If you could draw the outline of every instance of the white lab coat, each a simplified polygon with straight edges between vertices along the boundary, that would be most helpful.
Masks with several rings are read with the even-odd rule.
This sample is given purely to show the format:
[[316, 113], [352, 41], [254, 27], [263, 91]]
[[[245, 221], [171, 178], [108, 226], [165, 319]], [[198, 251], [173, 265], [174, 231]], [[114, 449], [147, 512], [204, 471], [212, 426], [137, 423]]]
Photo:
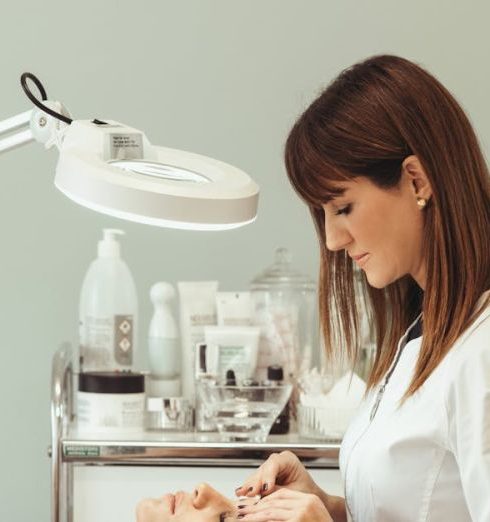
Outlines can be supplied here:
[[406, 343], [407, 332], [400, 341], [398, 349], [402, 351], [373, 420], [370, 416], [378, 390], [373, 390], [362, 403], [343, 440], [340, 453], [340, 467], [343, 479], [348, 519], [357, 522], [416, 522], [420, 521], [441, 522], [490, 522], [490, 306], [487, 306], [468, 330], [461, 337], [417, 393], [398, 408], [398, 402], [409, 385], [421, 345], [421, 337]]

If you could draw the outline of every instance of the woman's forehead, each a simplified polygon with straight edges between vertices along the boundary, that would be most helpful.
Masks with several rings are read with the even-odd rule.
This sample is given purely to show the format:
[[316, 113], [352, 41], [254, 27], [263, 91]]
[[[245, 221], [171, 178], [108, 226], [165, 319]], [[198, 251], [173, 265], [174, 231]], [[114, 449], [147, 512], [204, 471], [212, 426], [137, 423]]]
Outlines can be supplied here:
[[377, 189], [376, 185], [368, 178], [363, 176], [358, 176], [349, 180], [341, 181], [332, 183], [332, 197], [341, 197], [349, 194], [350, 192], [362, 190]]
[[357, 182], [354, 178], [353, 180], [338, 182], [333, 182], [330, 187], [330, 193], [327, 197], [327, 202], [338, 198], [346, 196], [355, 186]]

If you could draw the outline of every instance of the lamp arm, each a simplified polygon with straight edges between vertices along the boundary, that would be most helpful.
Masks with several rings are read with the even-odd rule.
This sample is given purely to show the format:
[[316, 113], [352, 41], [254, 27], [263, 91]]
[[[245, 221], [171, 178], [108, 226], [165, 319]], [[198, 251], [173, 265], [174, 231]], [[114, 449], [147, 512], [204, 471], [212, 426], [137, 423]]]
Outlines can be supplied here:
[[29, 110], [4, 120], [0, 122], [0, 153], [2, 153], [35, 140], [31, 128], [31, 119], [33, 110]]
[[[22, 113], [4, 120], [0, 122], [0, 154], [30, 142], [35, 141], [42, 143], [48, 148], [54, 145], [58, 145], [61, 138], [63, 129], [68, 126], [65, 122], [48, 114], [39, 108], [36, 107], [31, 110]], [[61, 103], [54, 101], [44, 101], [45, 106], [51, 110], [55, 110], [65, 115], [69, 114], [65, 107]]]

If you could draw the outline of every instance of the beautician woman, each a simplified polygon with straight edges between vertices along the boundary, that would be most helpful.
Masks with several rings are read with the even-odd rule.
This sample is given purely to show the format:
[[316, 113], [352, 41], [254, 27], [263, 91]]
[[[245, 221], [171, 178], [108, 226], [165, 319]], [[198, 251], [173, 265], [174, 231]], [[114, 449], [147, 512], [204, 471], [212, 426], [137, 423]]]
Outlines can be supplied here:
[[[490, 521], [490, 181], [488, 169], [469, 120], [451, 94], [433, 76], [414, 63], [395, 56], [375, 56], [344, 71], [303, 113], [289, 134], [285, 152], [287, 172], [296, 191], [310, 208], [320, 242], [320, 311], [327, 352], [343, 351], [353, 359], [359, 351], [353, 273], [355, 264], [361, 269], [377, 338], [377, 351], [365, 398], [342, 443], [339, 461], [346, 498], [333, 496], [321, 490], [295, 456], [289, 452], [273, 455], [237, 490], [237, 494], [263, 494], [263, 499], [253, 508], [241, 510], [242, 521], [333, 521], [379, 522], [422, 521], [441, 522]], [[343, 342], [335, 343], [335, 332], [340, 333]]]

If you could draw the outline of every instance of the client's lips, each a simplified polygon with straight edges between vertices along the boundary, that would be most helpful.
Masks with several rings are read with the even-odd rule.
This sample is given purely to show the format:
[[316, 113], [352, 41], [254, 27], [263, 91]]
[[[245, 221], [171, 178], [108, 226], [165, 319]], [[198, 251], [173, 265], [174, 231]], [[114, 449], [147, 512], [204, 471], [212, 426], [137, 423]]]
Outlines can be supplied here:
[[165, 497], [168, 501], [169, 506], [170, 510], [171, 513], [174, 514], [176, 506], [176, 496], [172, 494], [168, 495], [165, 496]]
[[174, 496], [174, 500], [173, 511], [171, 512], [175, 513], [182, 501], [185, 495], [185, 493], [181, 491], [178, 491]]

